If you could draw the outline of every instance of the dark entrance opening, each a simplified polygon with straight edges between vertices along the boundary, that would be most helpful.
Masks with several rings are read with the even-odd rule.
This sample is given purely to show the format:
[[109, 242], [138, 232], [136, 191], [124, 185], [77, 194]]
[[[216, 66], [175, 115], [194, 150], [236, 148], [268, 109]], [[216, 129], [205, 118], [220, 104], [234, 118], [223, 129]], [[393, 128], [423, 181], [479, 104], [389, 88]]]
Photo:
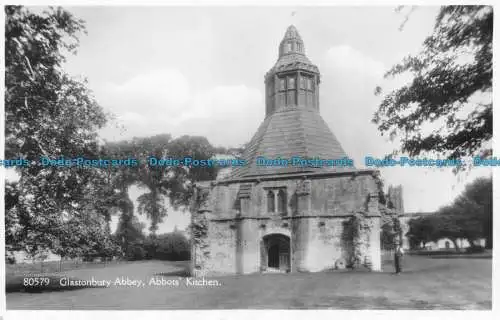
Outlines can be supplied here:
[[264, 271], [285, 272], [289, 272], [291, 268], [290, 261], [290, 237], [280, 234], [271, 234], [263, 238], [262, 259], [262, 268]]
[[278, 245], [274, 245], [270, 247], [268, 251], [268, 267], [279, 269], [280, 265], [279, 256], [279, 247]]

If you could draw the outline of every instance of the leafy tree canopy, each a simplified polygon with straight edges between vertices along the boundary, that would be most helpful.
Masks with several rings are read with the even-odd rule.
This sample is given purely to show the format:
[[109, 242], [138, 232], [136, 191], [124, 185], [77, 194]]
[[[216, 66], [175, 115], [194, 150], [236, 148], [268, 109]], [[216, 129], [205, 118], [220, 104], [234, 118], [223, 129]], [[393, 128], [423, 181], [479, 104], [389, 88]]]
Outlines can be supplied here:
[[127, 191], [129, 186], [136, 185], [146, 190], [138, 199], [138, 212], [147, 216], [151, 221], [150, 231], [155, 233], [159, 225], [167, 215], [166, 199], [175, 209], [184, 208], [189, 204], [192, 193], [192, 184], [198, 181], [215, 179], [218, 167], [207, 167], [195, 166], [189, 167], [181, 166], [149, 165], [148, 157], [153, 156], [158, 159], [166, 158], [181, 159], [185, 157], [201, 160], [205, 160], [214, 156], [215, 150], [205, 137], [193, 136], [183, 136], [173, 140], [169, 134], [163, 134], [150, 137], [138, 138], [106, 144], [103, 149], [103, 155], [107, 157], [120, 158], [132, 157], [138, 159], [138, 167], [124, 167], [117, 170], [112, 170], [112, 184], [122, 189], [117, 194], [113, 201], [129, 201]]
[[435, 214], [410, 220], [410, 230], [408, 234], [413, 243], [417, 244], [421, 242], [434, 241], [445, 237], [453, 240], [460, 239], [467, 239], [473, 246], [473, 241], [482, 238], [486, 238], [486, 247], [492, 248], [493, 229], [492, 220], [493, 220], [492, 199], [492, 178], [478, 178], [478, 179], [467, 185], [463, 193], [454, 200], [450, 205], [440, 208]]
[[[107, 118], [83, 81], [75, 80], [65, 73], [62, 66], [68, 53], [76, 53], [79, 34], [86, 32], [83, 23], [61, 8], [52, 8], [40, 14], [34, 13], [21, 6], [6, 6], [5, 43], [5, 157], [22, 157], [38, 162], [40, 156], [55, 158], [60, 156], [73, 157], [93, 157], [98, 153], [97, 130], [105, 124]], [[105, 244], [108, 236], [94, 205], [94, 199], [101, 193], [105, 176], [98, 170], [31, 165], [26, 168], [17, 168], [21, 178], [16, 184], [10, 185], [6, 213], [8, 229], [7, 239], [30, 253], [35, 253], [48, 248], [62, 255], [82, 254], [96, 250], [98, 244]], [[97, 219], [90, 219], [97, 214]], [[15, 198], [15, 206], [11, 203]], [[80, 251], [74, 252], [78, 247]]]
[[[492, 65], [493, 9], [489, 6], [443, 6], [436, 19], [433, 33], [425, 39], [422, 50], [418, 54], [408, 56], [400, 63], [392, 67], [384, 76], [388, 78], [403, 74], [411, 74], [413, 79], [410, 83], [385, 94], [378, 110], [374, 115], [373, 120], [382, 134], [388, 134], [392, 139], [401, 138], [400, 152], [414, 156], [428, 152], [436, 152], [450, 158], [465, 156], [485, 155], [490, 153], [488, 144], [492, 137], [492, 78], [493, 70]], [[439, 129], [424, 135], [426, 126], [430, 124], [438, 124]], [[376, 94], [382, 94], [382, 87], [376, 87]]]

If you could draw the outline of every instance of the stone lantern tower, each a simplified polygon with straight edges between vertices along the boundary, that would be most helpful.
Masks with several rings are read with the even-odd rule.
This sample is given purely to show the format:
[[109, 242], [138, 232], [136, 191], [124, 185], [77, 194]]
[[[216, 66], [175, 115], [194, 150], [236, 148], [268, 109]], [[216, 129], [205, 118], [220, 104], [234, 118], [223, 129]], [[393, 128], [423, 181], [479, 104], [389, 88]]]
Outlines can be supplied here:
[[270, 115], [280, 108], [295, 107], [314, 109], [319, 110], [319, 94], [320, 74], [318, 68], [307, 58], [303, 41], [296, 28], [292, 25], [286, 31], [285, 35], [280, 44], [279, 49], [279, 57], [276, 63], [267, 73], [265, 77], [266, 95], [266, 117]]

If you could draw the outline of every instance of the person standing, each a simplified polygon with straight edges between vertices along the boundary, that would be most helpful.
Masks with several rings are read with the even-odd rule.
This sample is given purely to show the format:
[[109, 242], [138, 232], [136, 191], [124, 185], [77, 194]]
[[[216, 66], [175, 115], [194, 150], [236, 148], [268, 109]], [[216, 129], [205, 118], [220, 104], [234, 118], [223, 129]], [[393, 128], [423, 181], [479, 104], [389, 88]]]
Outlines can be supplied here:
[[404, 252], [402, 247], [400, 246], [402, 245], [397, 245], [395, 252], [395, 260], [394, 258], [395, 264], [395, 271], [396, 275], [397, 275], [401, 274], [402, 270], [402, 259]]

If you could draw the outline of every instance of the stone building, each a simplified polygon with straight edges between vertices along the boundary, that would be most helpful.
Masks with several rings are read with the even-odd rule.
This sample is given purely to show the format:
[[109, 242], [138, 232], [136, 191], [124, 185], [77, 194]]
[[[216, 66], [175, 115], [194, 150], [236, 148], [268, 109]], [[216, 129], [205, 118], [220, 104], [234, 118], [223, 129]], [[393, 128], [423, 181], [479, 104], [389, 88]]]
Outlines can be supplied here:
[[395, 186], [391, 185], [388, 189], [387, 197], [387, 207], [395, 217], [399, 218], [399, 226], [401, 229], [400, 234], [395, 238], [396, 242], [402, 246], [402, 248], [406, 250], [410, 248], [409, 240], [407, 234], [409, 231], [409, 219], [405, 214], [403, 198], [403, 188], [401, 185]]
[[[223, 179], [199, 185], [196, 205], [193, 215], [193, 267], [195, 273], [208, 274], [212, 273], [243, 274], [259, 272], [312, 272], [345, 267], [357, 255], [357, 261], [374, 271], [381, 270], [379, 192], [378, 170], [357, 170], [354, 166], [263, 166], [258, 163], [257, 159], [290, 159], [295, 156], [304, 159], [349, 159], [341, 145], [320, 115], [319, 92], [321, 79], [319, 69], [306, 56], [304, 43], [294, 26], [289, 26], [279, 46], [279, 59], [265, 76], [265, 89], [266, 95], [265, 118], [242, 155], [247, 165], [235, 168]], [[363, 224], [355, 224], [359, 230], [353, 230], [353, 217], [362, 217]]]

